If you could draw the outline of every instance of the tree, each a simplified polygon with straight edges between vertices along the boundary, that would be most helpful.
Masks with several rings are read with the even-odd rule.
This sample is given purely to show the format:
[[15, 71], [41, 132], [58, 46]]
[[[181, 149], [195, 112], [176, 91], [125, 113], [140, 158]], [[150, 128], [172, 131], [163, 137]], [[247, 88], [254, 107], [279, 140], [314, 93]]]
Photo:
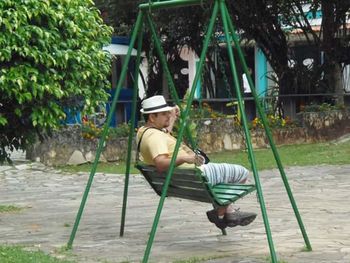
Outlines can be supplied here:
[[[254, 40], [255, 44], [263, 51], [273, 69], [276, 73], [279, 87], [282, 94], [334, 92], [338, 93], [338, 102], [342, 103], [341, 70], [340, 65], [343, 61], [348, 65], [350, 58], [349, 29], [345, 26], [347, 16], [349, 17], [350, 0], [344, 0], [292, 0], [288, 1], [282, 0], [249, 0], [238, 0], [234, 1], [226, 1], [237, 29], [242, 33], [241, 40], [247, 41]], [[153, 17], [157, 22], [159, 33], [162, 37], [165, 51], [170, 55], [167, 57], [176, 61], [181, 46], [185, 44], [197, 52], [201, 50], [202, 36], [208, 17], [205, 13], [211, 5], [212, 1], [203, 1], [200, 6], [169, 9], [154, 12]], [[302, 64], [293, 68], [289, 66], [289, 61], [295, 58], [292, 46], [289, 40], [290, 35], [284, 26], [290, 26], [300, 32], [298, 36], [303, 35], [307, 42], [319, 52], [324, 51], [324, 64], [317, 65], [312, 69], [305, 68]], [[131, 9], [136, 15], [137, 5], [140, 1], [134, 0], [124, 4], [119, 0], [103, 0], [109, 3], [118, 3], [118, 7], [122, 9], [127, 6], [128, 10], [121, 11], [111, 19], [116, 24], [123, 24], [123, 12], [131, 14]], [[321, 33], [315, 30], [308, 22], [307, 10], [314, 14], [319, 8], [323, 11]], [[149, 80], [155, 85], [148, 85], [159, 89], [162, 82], [155, 76]], [[150, 50], [153, 45], [145, 45], [146, 52]], [[125, 23], [129, 24], [132, 20], [129, 15]], [[303, 79], [303, 85], [298, 85], [299, 79]], [[160, 64], [157, 57], [154, 65]], [[309, 10], [304, 9], [308, 6]]]
[[[194, 50], [199, 54], [202, 46], [203, 38], [202, 34], [203, 28], [209, 18], [208, 7], [204, 2], [200, 9], [196, 6], [170, 9], [162, 9], [159, 11], [154, 11], [152, 15], [158, 31], [158, 36], [163, 36], [162, 41], [164, 52], [169, 55], [169, 68], [172, 74], [177, 74], [178, 78], [174, 79], [175, 86], [179, 88], [180, 98], [185, 94], [188, 84], [187, 78], [180, 74], [178, 64], [182, 62], [179, 56], [181, 48], [185, 45]], [[128, 1], [118, 0], [96, 0], [96, 5], [101, 11], [104, 21], [109, 25], [114, 27], [114, 35], [127, 36], [131, 33], [138, 11], [138, 4], [148, 2], [144, 0], [132, 0]], [[153, 44], [150, 33], [145, 25], [145, 35], [143, 38], [144, 41], [142, 49], [146, 52], [150, 69], [156, 69], [156, 71], [150, 71], [148, 77], [148, 87], [147, 94], [152, 95], [162, 91], [162, 70], [158, 56]]]
[[137, 15], [138, 11], [138, 5], [146, 1], [142, 0], [95, 0], [96, 7], [101, 11], [101, 15], [105, 23], [106, 23], [114, 28], [114, 34], [120, 36], [127, 36], [129, 35], [136, 20]]
[[271, 66], [277, 74], [280, 86], [285, 90], [289, 90], [293, 82], [293, 77], [288, 67], [288, 45], [285, 32], [283, 30], [279, 19], [280, 11], [281, 11], [280, 4], [281, 1], [272, 1], [268, 3], [268, 1], [257, 0], [247, 1], [239, 0], [229, 4], [229, 8], [237, 28], [242, 30], [242, 40], [254, 40], [256, 44], [264, 53]]
[[[280, 9], [275, 4], [269, 5], [265, 1], [257, 0], [248, 1], [240, 0], [235, 1], [226, 1], [230, 10], [234, 15], [233, 18], [238, 30], [242, 29], [245, 33], [242, 37], [249, 40], [254, 39], [265, 54], [276, 72], [283, 87], [292, 84], [293, 75], [288, 68], [288, 47], [286, 36], [279, 23], [278, 17]], [[162, 42], [164, 49], [170, 60], [177, 61], [181, 48], [185, 45], [199, 54], [202, 48], [203, 36], [206, 26], [209, 20], [210, 12], [212, 5], [212, 1], [205, 1], [199, 6], [188, 6], [180, 8], [170, 9], [162, 9], [161, 12], [157, 11], [153, 11], [153, 17], [158, 26], [159, 36], [162, 36]], [[123, 11], [121, 11], [125, 5], [120, 5], [120, 1], [116, 0], [97, 0], [101, 3], [100, 7], [112, 11], [113, 3], [118, 5], [120, 9], [112, 19], [108, 22], [114, 25], [119, 24], [128, 23], [132, 20], [123, 20]], [[159, 78], [159, 74], [155, 74], [152, 70], [149, 79], [150, 94], [156, 93], [159, 89], [160, 91], [162, 82]], [[152, 59], [150, 68], [159, 68], [159, 60], [156, 55]], [[214, 68], [214, 63], [210, 63], [210, 57], [208, 56], [210, 70], [220, 74], [220, 69]], [[133, 10], [137, 10], [137, 3], [141, 1], [135, 1], [129, 2], [129, 8], [133, 5]], [[152, 43], [147, 43], [144, 47], [147, 52], [152, 52]], [[181, 83], [181, 79], [175, 80], [176, 87], [186, 86]], [[169, 66], [173, 74], [177, 74], [176, 69], [170, 64]], [[204, 78], [205, 83], [210, 83], [209, 79], [209, 74], [205, 74], [208, 78]], [[184, 94], [184, 90], [180, 90], [180, 94]], [[149, 34], [145, 41], [150, 38]], [[222, 30], [219, 26], [217, 30]], [[161, 72], [160, 68], [157, 72]], [[205, 69], [208, 73], [209, 69]]]
[[349, 64], [350, 56], [350, 32], [346, 25], [350, 9], [350, 1], [346, 0], [335, 0], [331, 1], [323, 0], [314, 0], [314, 4], [315, 8], [321, 8], [323, 16], [322, 25], [322, 36], [321, 48], [325, 55], [325, 73], [329, 83], [334, 85], [334, 91], [337, 97], [337, 102], [340, 104], [344, 104], [344, 98], [343, 94], [344, 92], [342, 82], [342, 77], [341, 62]]
[[[313, 47], [319, 54], [323, 53], [323, 59], [322, 63], [314, 64], [312, 70], [309, 70], [310, 81], [314, 83], [313, 90], [320, 92], [321, 91], [330, 93], [335, 92], [337, 103], [344, 104], [343, 94], [344, 94], [342, 79], [342, 72], [341, 68], [342, 64], [349, 64], [350, 58], [350, 32], [346, 25], [349, 17], [350, 5], [350, 1], [346, 0], [314, 0], [310, 1], [294, 0], [287, 2], [281, 2], [281, 10], [280, 12], [283, 17], [283, 23], [288, 26], [300, 32], [298, 35], [304, 37], [309, 46]], [[322, 20], [320, 29], [310, 24], [309, 20], [317, 17], [317, 11], [322, 13]], [[320, 89], [319, 83], [325, 87]]]
[[9, 160], [9, 152], [15, 149], [25, 149], [35, 135], [57, 128], [66, 117], [65, 110], [76, 110], [92, 111], [107, 100], [108, 96], [106, 90], [109, 86], [107, 77], [110, 73], [110, 58], [102, 49], [103, 45], [109, 43], [112, 31], [110, 27], [104, 25], [98, 11], [90, 0], [57, 0], [53, 1], [43, 0], [1, 0], [0, 5], [0, 94], [0, 161]]

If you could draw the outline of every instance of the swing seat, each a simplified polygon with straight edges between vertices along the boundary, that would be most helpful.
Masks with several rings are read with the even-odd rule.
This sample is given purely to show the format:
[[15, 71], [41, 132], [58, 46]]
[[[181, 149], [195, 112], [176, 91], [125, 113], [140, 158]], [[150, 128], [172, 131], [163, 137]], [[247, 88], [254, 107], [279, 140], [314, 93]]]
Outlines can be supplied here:
[[[167, 197], [174, 197], [215, 204], [220, 206], [224, 206], [234, 202], [255, 190], [255, 185], [239, 184], [231, 184], [221, 183], [214, 186], [208, 183], [207, 179], [198, 168], [193, 169], [179, 168], [175, 168], [171, 179], [167, 193]], [[162, 193], [163, 185], [166, 178], [167, 172], [158, 172], [154, 166], [146, 165], [138, 162], [135, 166], [142, 174], [156, 193], [160, 196]]]

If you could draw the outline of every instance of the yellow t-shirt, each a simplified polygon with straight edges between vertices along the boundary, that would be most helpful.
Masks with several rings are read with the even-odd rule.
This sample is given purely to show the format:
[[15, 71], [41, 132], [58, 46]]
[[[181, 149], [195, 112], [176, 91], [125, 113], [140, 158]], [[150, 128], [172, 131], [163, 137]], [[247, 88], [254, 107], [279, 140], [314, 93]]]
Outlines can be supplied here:
[[[155, 165], [154, 160], [157, 156], [163, 154], [167, 154], [171, 158], [173, 155], [176, 143], [176, 138], [170, 135], [170, 134], [154, 128], [149, 128], [146, 132], [144, 131], [148, 128], [144, 126], [138, 129], [137, 136], [137, 144], [138, 144], [142, 134], [145, 132], [145, 134], [143, 135], [140, 147], [140, 154], [141, 160], [147, 164], [151, 165]], [[194, 152], [190, 148], [183, 144], [181, 144], [179, 149], [178, 156], [187, 155]], [[189, 168], [194, 168], [195, 166], [194, 164], [190, 164], [184, 163], [178, 167]]]

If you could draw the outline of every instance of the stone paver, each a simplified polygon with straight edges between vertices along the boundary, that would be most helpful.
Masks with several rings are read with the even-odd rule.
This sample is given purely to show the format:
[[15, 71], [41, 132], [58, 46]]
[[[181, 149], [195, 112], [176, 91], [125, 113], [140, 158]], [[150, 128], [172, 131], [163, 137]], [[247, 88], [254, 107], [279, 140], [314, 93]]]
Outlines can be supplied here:
[[[62, 254], [59, 250], [67, 243], [88, 177], [88, 173], [69, 174], [35, 163], [26, 162], [15, 166], [0, 166], [0, 204], [21, 206], [25, 209], [18, 213], [0, 213], [0, 244], [19, 244], [41, 249], [56, 256], [72, 258], [80, 262], [141, 262], [159, 199], [141, 176], [131, 175], [125, 233], [123, 238], [119, 238], [119, 230], [123, 191], [123, 176], [111, 174], [96, 174], [74, 244], [72, 254]], [[275, 246], [279, 259], [289, 263], [312, 262], [350, 262], [350, 169], [350, 165], [335, 166], [322, 165], [311, 167], [294, 167], [285, 169], [313, 248], [312, 252], [303, 252], [304, 243], [292, 209], [277, 170], [261, 171], [260, 175]], [[222, 236], [216, 227], [207, 221], [205, 211], [211, 208], [208, 204], [170, 198], [166, 200], [150, 257], [150, 262], [172, 262], [178, 259], [187, 259], [193, 257], [205, 258], [207, 262], [215, 263], [224, 262], [246, 263], [251, 262], [266, 262], [269, 252], [264, 227], [255, 193], [236, 203], [242, 210], [255, 211], [259, 214], [257, 219], [249, 226], [228, 229], [228, 236]]]

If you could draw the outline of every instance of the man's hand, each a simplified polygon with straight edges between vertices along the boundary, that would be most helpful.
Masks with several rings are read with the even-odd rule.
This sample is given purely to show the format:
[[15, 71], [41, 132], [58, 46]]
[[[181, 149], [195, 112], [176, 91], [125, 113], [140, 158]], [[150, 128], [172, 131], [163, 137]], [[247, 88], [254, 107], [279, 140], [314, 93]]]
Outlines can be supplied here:
[[170, 117], [174, 122], [179, 118], [180, 114], [180, 109], [178, 105], [176, 105], [176, 107], [175, 105], [173, 109], [172, 109], [170, 114], [172, 115]]
[[205, 160], [204, 157], [201, 156], [193, 153], [194, 154], [188, 154], [190, 155], [184, 156], [182, 157], [184, 162], [191, 164], [195, 164], [196, 166], [200, 166], [204, 164]]
[[166, 127], [166, 130], [170, 133], [172, 132], [175, 121], [179, 118], [180, 114], [180, 110], [179, 106], [176, 105], [170, 112], [170, 118], [168, 127]]
[[[200, 166], [204, 164], [205, 159], [201, 156], [193, 153], [191, 154], [180, 156], [178, 156], [175, 163], [175, 166], [178, 166], [184, 163], [195, 164], [196, 166]], [[153, 159], [156, 167], [159, 172], [161, 172], [165, 171], [169, 168], [171, 160], [171, 158], [166, 154], [162, 154]]]
[[195, 164], [196, 166], [200, 166], [204, 164], [205, 162], [205, 158], [203, 156], [199, 155], [195, 155]]
[[175, 114], [176, 118], [180, 117], [180, 109], [178, 105], [175, 105], [174, 109], [173, 110]]

